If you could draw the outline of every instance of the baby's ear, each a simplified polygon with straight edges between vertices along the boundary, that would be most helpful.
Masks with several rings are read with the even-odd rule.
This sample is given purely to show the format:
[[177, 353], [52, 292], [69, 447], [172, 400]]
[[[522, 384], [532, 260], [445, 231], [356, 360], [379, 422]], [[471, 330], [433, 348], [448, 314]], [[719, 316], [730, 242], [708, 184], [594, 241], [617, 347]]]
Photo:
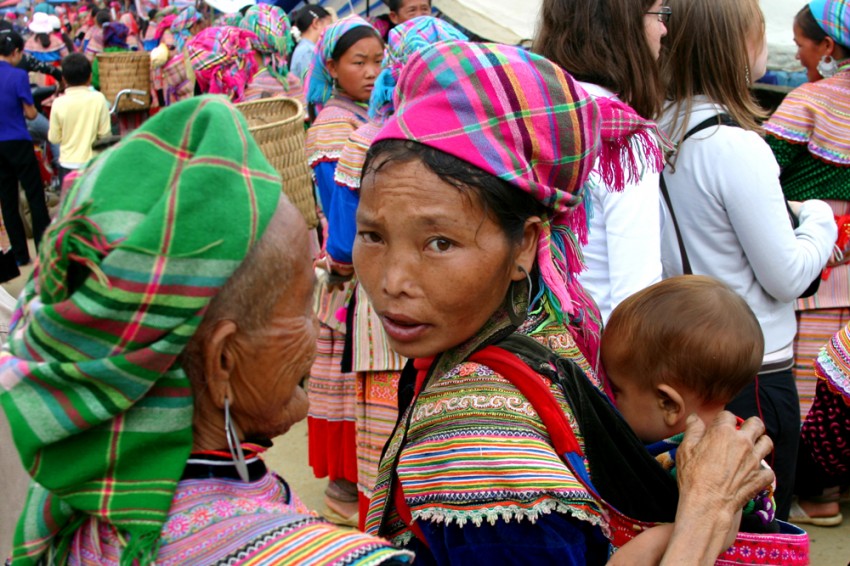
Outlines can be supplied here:
[[671, 428], [679, 428], [684, 422], [688, 415], [685, 401], [683, 396], [675, 387], [668, 384], [658, 384], [655, 389], [658, 406], [662, 413], [663, 418], [666, 425]]

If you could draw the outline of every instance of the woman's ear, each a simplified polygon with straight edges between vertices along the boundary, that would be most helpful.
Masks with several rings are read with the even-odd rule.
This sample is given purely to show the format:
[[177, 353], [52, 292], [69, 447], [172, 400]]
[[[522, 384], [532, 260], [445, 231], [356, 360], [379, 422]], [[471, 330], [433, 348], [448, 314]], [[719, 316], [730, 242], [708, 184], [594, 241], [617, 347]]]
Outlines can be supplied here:
[[326, 66], [330, 74], [333, 79], [338, 79], [337, 63], [338, 62], [332, 59], [328, 59], [326, 62]]
[[231, 397], [230, 386], [231, 378], [238, 361], [238, 349], [235, 344], [238, 329], [236, 323], [231, 320], [222, 320], [217, 322], [205, 338], [201, 347], [204, 373], [204, 380], [208, 390], [209, 397], [218, 408], [224, 408], [224, 397]]
[[833, 38], [828, 35], [820, 43], [822, 56], [829, 56], [836, 59], [835, 53], [836, 49], [836, 43]]
[[516, 255], [514, 263], [518, 268], [522, 267], [525, 271], [518, 269], [512, 270], [512, 280], [516, 281], [521, 280], [526, 278], [526, 273], [530, 273], [533, 267], [537, 256], [538, 242], [542, 226], [542, 221], [540, 217], [532, 216], [525, 221], [522, 239], [516, 249]]

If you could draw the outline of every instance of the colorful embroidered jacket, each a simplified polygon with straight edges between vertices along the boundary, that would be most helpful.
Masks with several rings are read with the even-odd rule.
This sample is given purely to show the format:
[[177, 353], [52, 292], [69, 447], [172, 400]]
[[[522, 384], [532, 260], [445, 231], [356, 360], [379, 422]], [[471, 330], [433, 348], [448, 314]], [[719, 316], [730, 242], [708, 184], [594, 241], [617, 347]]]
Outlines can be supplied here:
[[765, 126], [768, 141], [782, 170], [780, 179], [786, 198], [793, 200], [822, 199], [850, 200], [850, 63], [844, 63], [834, 77], [802, 85], [789, 94]]
[[[261, 565], [284, 564], [291, 566], [350, 566], [397, 565], [410, 563], [412, 556], [409, 552], [397, 550], [384, 541], [352, 530], [340, 528], [321, 519], [303, 505], [281, 478], [264, 470], [259, 479], [246, 483], [236, 479], [217, 478], [182, 480], [178, 485], [167, 521], [163, 527], [157, 565], [203, 564], [208, 565]], [[122, 548], [125, 543], [110, 525], [101, 524], [91, 517], [77, 532], [72, 545], [69, 564], [118, 566]]]
[[[334, 175], [341, 152], [350, 135], [369, 118], [366, 106], [342, 94], [338, 93], [326, 103], [307, 132], [305, 147], [307, 160], [314, 173], [317, 192], [322, 210], [329, 224], [336, 224], [333, 213], [336, 190], [334, 179]], [[344, 314], [339, 316], [351, 297], [352, 289], [351, 284], [346, 284], [344, 290], [332, 289], [322, 289], [317, 312], [320, 322], [341, 333], [346, 333]]]
[[[545, 427], [527, 399], [508, 381], [485, 366], [463, 361], [478, 347], [513, 330], [504, 311], [498, 311], [476, 338], [432, 360], [416, 360], [418, 393], [403, 414], [385, 450], [379, 471], [378, 481], [366, 520], [366, 530], [416, 551], [418, 564], [441, 563], [572, 563], [587, 564], [604, 563], [607, 558], [607, 542], [602, 535], [603, 519], [600, 505], [567, 468], [553, 448]], [[561, 355], [575, 360], [595, 381], [595, 374], [566, 329], [542, 316], [534, 316], [520, 329]], [[399, 487], [416, 526], [427, 541], [427, 548], [406, 525], [398, 508]], [[562, 392], [553, 384], [552, 391], [570, 420], [574, 422]], [[399, 397], [410, 397], [401, 384]]]

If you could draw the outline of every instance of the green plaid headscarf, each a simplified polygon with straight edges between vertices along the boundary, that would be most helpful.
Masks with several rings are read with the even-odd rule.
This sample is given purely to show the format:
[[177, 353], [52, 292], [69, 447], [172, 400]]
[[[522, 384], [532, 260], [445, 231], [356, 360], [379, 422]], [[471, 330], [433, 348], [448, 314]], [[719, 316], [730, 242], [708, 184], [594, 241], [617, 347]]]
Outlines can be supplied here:
[[242, 115], [221, 97], [203, 96], [169, 107], [91, 165], [66, 196], [60, 214], [43, 238], [37, 266], [23, 293], [7, 350], [0, 354], [0, 397], [24, 466], [33, 478], [15, 537], [14, 564], [34, 564], [49, 551], [62, 563], [74, 532], [89, 515], [115, 526], [129, 539], [120, 562], [149, 564], [157, 555], [159, 536], [192, 444], [193, 403], [189, 380], [176, 361], [199, 324], [210, 301], [263, 234], [281, 195], [281, 181], [252, 139]]

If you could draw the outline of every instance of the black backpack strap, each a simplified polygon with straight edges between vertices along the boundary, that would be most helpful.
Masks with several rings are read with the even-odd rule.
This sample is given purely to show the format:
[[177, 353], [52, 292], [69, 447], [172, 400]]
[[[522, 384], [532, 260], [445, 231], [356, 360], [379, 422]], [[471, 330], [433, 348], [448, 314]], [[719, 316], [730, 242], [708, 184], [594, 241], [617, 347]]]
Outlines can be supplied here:
[[[688, 275], [693, 274], [681, 232], [672, 204], [663, 171], [660, 176], [660, 189], [666, 205], [670, 213], [676, 235], [681, 258], [682, 262], [683, 274]], [[679, 145], [697, 133], [711, 127], [724, 125], [734, 127], [741, 127], [729, 114], [721, 113], [705, 120], [688, 131], [683, 138]]]
[[587, 460], [594, 488], [604, 501], [628, 517], [649, 522], [674, 522], [678, 499], [677, 482], [649, 453], [607, 397], [596, 388], [580, 367], [571, 360], [562, 357], [530, 337], [515, 333], [493, 345], [514, 354], [536, 373], [558, 384], [570, 406], [584, 440], [584, 454]]
[[693, 274], [689, 261], [687, 253], [676, 216], [670, 198], [663, 171], [660, 176], [660, 188], [662, 196], [670, 213], [678, 244], [682, 265], [684, 275], [689, 275]]

